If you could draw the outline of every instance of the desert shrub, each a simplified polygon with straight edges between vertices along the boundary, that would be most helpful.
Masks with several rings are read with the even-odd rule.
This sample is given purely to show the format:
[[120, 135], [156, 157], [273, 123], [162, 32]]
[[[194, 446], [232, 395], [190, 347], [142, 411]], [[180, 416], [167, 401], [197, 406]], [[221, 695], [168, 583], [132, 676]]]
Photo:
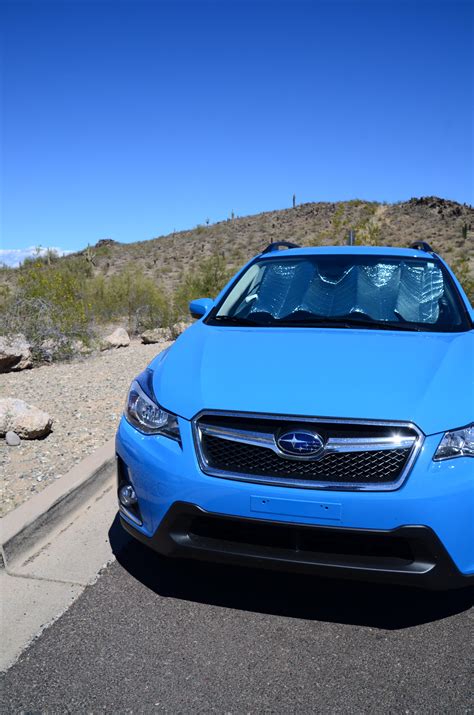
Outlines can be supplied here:
[[53, 263], [47, 264], [42, 260], [35, 260], [25, 265], [19, 273], [16, 290], [8, 292], [0, 302], [0, 332], [5, 333], [23, 333], [31, 345], [33, 355], [36, 360], [67, 358], [74, 353], [76, 341], [80, 340], [87, 344], [91, 336], [89, 322], [82, 294], [81, 280], [66, 268]]
[[220, 291], [232, 276], [232, 272], [228, 269], [224, 256], [217, 254], [206, 259], [189, 271], [182, 275], [179, 286], [175, 292], [173, 301], [175, 314], [176, 318], [187, 316], [189, 301], [202, 297], [209, 297], [214, 298]]
[[11, 334], [22, 333], [30, 343], [33, 359], [38, 362], [69, 359], [77, 353], [79, 342], [87, 346], [92, 338], [92, 333], [87, 322], [79, 321], [75, 323], [70, 320], [66, 321], [58, 317], [58, 306], [52, 301], [37, 297], [27, 297], [21, 293], [16, 295], [9, 301], [8, 310], [0, 312], [0, 333]]
[[107, 245], [102, 245], [104, 246], [96, 246], [94, 250], [95, 254], [97, 258], [107, 258], [111, 256], [112, 255], [112, 251], [111, 247]]
[[37, 360], [66, 358], [73, 353], [75, 340], [87, 341], [89, 337], [88, 322], [80, 289], [80, 281], [66, 270], [58, 269], [57, 265], [49, 264], [37, 259], [25, 264], [19, 273], [16, 290], [6, 295], [0, 306], [0, 329], [2, 333], [21, 333], [25, 335], [32, 348], [33, 357]]
[[11, 289], [9, 285], [0, 283], [0, 313], [3, 313], [7, 308], [11, 295]]
[[472, 305], [474, 305], [474, 277], [472, 271], [470, 271], [469, 261], [467, 257], [463, 257], [451, 262], [451, 267], [460, 282]]
[[153, 279], [131, 265], [119, 273], [107, 278], [102, 275], [93, 276], [91, 263], [79, 255], [64, 262], [47, 264], [42, 260], [34, 260], [19, 268], [16, 286], [14, 290], [5, 285], [0, 288], [0, 333], [23, 333], [31, 345], [35, 361], [63, 359], [73, 355], [77, 348], [78, 339], [88, 345], [97, 332], [97, 327], [101, 324], [127, 319], [129, 331], [133, 334], [148, 328], [169, 325], [173, 317], [169, 301]]
[[22, 265], [27, 268], [30, 268], [35, 265], [41, 266], [46, 265], [51, 265], [59, 260], [59, 255], [56, 250], [52, 248], [48, 248], [44, 249], [40, 246], [37, 246], [34, 256], [28, 256], [23, 260]]
[[332, 217], [332, 222], [333, 234], [335, 235], [339, 234], [342, 229], [346, 227], [345, 212], [345, 206], [342, 204], [336, 208]]
[[107, 278], [101, 275], [91, 279], [85, 284], [85, 301], [88, 313], [93, 321], [99, 323], [109, 322], [126, 317], [128, 322], [128, 328], [131, 333], [138, 333], [147, 328], [168, 325], [171, 319], [171, 311], [170, 304], [162, 290], [158, 286], [155, 280], [145, 275], [133, 266], [129, 266], [119, 273]]
[[358, 223], [355, 228], [355, 241], [356, 245], [366, 245], [373, 246], [380, 245], [381, 241], [381, 229], [379, 225], [370, 220], [363, 220]]
[[82, 283], [79, 277], [67, 267], [61, 266], [45, 265], [35, 262], [27, 269], [21, 272], [18, 279], [18, 298], [24, 301], [35, 299], [49, 304], [51, 308], [51, 318], [56, 324], [59, 330], [68, 335], [80, 336], [86, 329], [88, 320], [82, 293]]
[[[36, 256], [26, 258], [18, 269], [14, 269], [17, 273], [19, 282], [23, 275], [24, 281], [29, 281], [30, 273], [32, 269], [36, 269], [49, 268], [60, 273], [75, 276], [80, 282], [93, 275], [93, 267], [83, 254], [79, 254], [68, 256], [67, 261], [61, 261], [59, 256], [53, 251], [52, 254], [49, 249], [47, 254]], [[57, 255], [54, 259], [51, 255]], [[48, 254], [50, 258], [48, 263]]]

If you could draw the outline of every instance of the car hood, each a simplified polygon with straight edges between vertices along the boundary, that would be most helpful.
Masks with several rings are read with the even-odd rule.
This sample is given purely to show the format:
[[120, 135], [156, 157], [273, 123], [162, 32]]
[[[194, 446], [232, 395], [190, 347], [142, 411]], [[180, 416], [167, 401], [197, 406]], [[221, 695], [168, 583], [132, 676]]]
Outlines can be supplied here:
[[438, 333], [316, 328], [264, 328], [216, 327], [197, 322], [182, 334], [174, 344], [151, 363], [154, 374], [154, 389], [158, 400], [163, 407], [189, 420], [203, 409], [308, 416], [415, 422], [426, 435], [462, 426], [473, 421], [473, 373], [474, 333]]

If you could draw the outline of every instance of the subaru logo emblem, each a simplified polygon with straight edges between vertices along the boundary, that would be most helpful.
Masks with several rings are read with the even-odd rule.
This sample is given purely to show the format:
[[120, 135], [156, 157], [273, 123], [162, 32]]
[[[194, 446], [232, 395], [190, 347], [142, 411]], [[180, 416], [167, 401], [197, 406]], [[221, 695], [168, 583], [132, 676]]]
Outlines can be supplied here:
[[284, 453], [292, 456], [309, 457], [313, 457], [321, 453], [324, 447], [323, 440], [320, 435], [314, 432], [299, 430], [295, 430], [283, 433], [277, 440], [277, 444], [280, 450]]

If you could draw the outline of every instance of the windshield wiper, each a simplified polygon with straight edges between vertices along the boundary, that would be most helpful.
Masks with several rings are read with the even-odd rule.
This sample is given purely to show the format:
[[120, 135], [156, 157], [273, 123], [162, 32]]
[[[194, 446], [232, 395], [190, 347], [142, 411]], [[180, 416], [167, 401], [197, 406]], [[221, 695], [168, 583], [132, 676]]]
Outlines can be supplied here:
[[375, 330], [389, 330], [414, 331], [418, 332], [422, 329], [406, 323], [385, 323], [366, 318], [357, 318], [352, 315], [348, 316], [332, 317], [314, 316], [306, 318], [293, 319], [289, 316], [282, 319], [277, 319], [273, 318], [271, 321], [263, 323], [248, 319], [243, 317], [223, 315], [221, 316], [215, 316], [213, 320], [217, 323], [235, 326], [270, 327], [318, 327], [339, 328], [348, 329], [360, 327]]
[[358, 326], [371, 328], [377, 330], [379, 329], [384, 330], [392, 330], [413, 331], [418, 332], [423, 329], [411, 324], [400, 322], [383, 322], [369, 319], [345, 318], [344, 322], [348, 323], [352, 326]]
[[221, 316], [215, 316], [213, 320], [219, 323], [231, 325], [236, 326], [251, 326], [262, 327], [264, 324], [242, 317], [223, 315]]
[[358, 327], [376, 330], [391, 330], [414, 331], [420, 332], [420, 328], [404, 323], [386, 323], [364, 318], [355, 318], [351, 315], [346, 316], [326, 318], [321, 316], [316, 316], [309, 318], [296, 319], [286, 318], [278, 321], [277, 325], [288, 326], [303, 326], [312, 327], [317, 326], [321, 327], [352, 328]]
[[359, 318], [356, 316], [350, 315], [348, 316], [344, 316], [340, 318], [342, 322], [350, 327], [362, 327], [377, 330], [394, 330], [415, 331], [419, 332], [421, 329], [416, 326], [404, 323], [384, 322], [368, 318]]
[[339, 327], [346, 328], [351, 327], [346, 320], [341, 320], [330, 318], [324, 318], [315, 316], [311, 318], [305, 318], [293, 319], [289, 317], [281, 319], [277, 319], [273, 325], [283, 327], [293, 327], [291, 326], [300, 327], [312, 327], [316, 326], [323, 327]]

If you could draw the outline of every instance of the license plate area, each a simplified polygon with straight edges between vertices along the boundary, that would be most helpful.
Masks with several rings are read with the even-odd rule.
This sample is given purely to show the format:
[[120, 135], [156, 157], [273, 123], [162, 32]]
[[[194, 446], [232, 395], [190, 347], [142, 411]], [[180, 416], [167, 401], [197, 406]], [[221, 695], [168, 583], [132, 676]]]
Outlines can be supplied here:
[[305, 518], [328, 521], [340, 521], [342, 516], [342, 505], [339, 503], [323, 501], [292, 500], [283, 498], [250, 496], [250, 505], [251, 511], [261, 514], [275, 515]]

